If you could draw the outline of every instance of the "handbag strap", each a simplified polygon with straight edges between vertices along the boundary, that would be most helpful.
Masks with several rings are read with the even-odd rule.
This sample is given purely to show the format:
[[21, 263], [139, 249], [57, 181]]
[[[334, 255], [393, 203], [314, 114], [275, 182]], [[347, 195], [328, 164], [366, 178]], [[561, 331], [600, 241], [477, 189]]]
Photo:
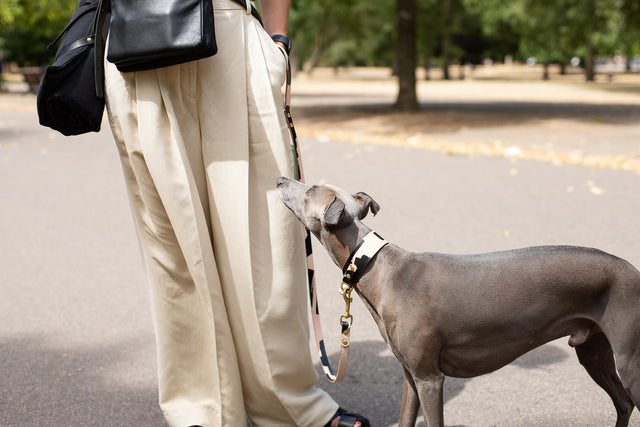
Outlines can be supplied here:
[[53, 49], [59, 41], [76, 22], [81, 17], [95, 10], [94, 21], [92, 28], [91, 34], [74, 41], [67, 46], [66, 51], [89, 45], [94, 45], [94, 57], [95, 89], [96, 96], [100, 98], [104, 98], [104, 53], [105, 49], [104, 30], [106, 19], [110, 11], [110, 0], [98, 0], [94, 10], [93, 3], [85, 4], [79, 8], [70, 21], [58, 35], [47, 47], [48, 50]]
[[104, 27], [107, 15], [110, 13], [110, 0], [99, 0], [94, 22], [94, 39], [95, 81], [96, 96], [100, 98], [104, 97], [105, 74], [104, 65], [105, 46], [106, 42], [104, 39]]
[[[249, 3], [250, 7], [250, 12], [253, 17], [256, 18], [261, 25], [264, 26], [259, 12], [257, 10], [253, 4]], [[244, 0], [233, 0], [237, 3], [241, 5], [248, 11], [249, 11], [249, 6], [248, 6], [246, 1]]]
[[69, 22], [50, 44], [46, 46], [48, 50], [52, 50], [60, 39], [64, 36], [69, 28], [81, 17], [93, 10], [91, 7], [86, 7], [80, 11], [78, 11], [72, 18]]

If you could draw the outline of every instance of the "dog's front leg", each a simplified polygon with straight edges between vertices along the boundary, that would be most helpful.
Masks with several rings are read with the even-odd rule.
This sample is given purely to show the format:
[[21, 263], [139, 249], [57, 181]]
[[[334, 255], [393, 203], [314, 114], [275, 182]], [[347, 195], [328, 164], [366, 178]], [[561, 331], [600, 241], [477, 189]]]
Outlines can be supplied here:
[[421, 378], [414, 378], [414, 380], [422, 408], [425, 423], [427, 427], [444, 427], [443, 404], [443, 390], [444, 376], [441, 372]]
[[399, 422], [399, 427], [415, 427], [417, 417], [420, 404], [414, 383], [409, 373], [405, 370], [404, 376], [402, 404]]

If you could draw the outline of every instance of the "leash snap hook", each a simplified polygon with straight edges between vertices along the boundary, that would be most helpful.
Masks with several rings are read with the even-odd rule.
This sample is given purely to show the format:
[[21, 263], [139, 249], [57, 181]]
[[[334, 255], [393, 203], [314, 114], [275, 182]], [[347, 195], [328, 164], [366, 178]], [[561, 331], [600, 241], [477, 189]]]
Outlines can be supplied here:
[[353, 300], [351, 294], [353, 287], [349, 286], [346, 288], [342, 287], [341, 293], [343, 296], [345, 303], [345, 313], [340, 316], [340, 322], [341, 326], [347, 319], [349, 326], [353, 324], [353, 317], [350, 313], [350, 305]]
[[343, 297], [345, 302], [345, 313], [340, 316], [340, 324], [344, 327], [345, 323], [350, 327], [353, 323], [353, 317], [350, 313], [350, 305], [353, 300], [351, 293], [353, 289], [353, 285], [355, 281], [357, 267], [355, 263], [351, 263], [344, 273], [343, 279], [340, 285], [340, 293]]
[[353, 323], [353, 317], [351, 314], [345, 313], [340, 316], [340, 324], [342, 325], [346, 322], [348, 327], [350, 327]]

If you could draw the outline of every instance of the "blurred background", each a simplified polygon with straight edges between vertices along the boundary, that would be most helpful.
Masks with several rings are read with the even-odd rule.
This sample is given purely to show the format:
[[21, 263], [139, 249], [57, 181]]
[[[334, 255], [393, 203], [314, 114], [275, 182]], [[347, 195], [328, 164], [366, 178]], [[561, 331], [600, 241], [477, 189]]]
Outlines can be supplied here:
[[[402, 109], [416, 109], [414, 70], [419, 69], [419, 79], [459, 79], [472, 75], [477, 70], [498, 64], [509, 67], [517, 63], [536, 68], [540, 79], [549, 79], [554, 73], [561, 75], [579, 74], [587, 81], [594, 81], [599, 74], [610, 80], [617, 74], [640, 73], [640, 0], [456, 0], [353, 0], [337, 2], [332, 0], [297, 0], [292, 2], [290, 34], [295, 44], [293, 61], [296, 68], [312, 74], [318, 66], [330, 67], [337, 71], [342, 67], [365, 66], [387, 67], [398, 77], [400, 88], [395, 106]], [[0, 56], [6, 73], [18, 73], [4, 78], [26, 81], [35, 90], [40, 69], [50, 62], [55, 51], [43, 49], [66, 24], [77, 4], [72, 0], [3, 0], [0, 4]]]
[[[408, 250], [459, 253], [482, 252], [545, 244], [570, 244], [597, 247], [640, 265], [640, 0], [292, 0], [289, 34], [293, 41], [294, 76], [292, 105], [308, 183], [332, 183], [347, 190], [368, 192], [382, 207], [381, 213], [365, 222], [390, 241]], [[72, 0], [0, 0], [0, 339], [0, 426], [165, 426], [157, 401], [155, 347], [144, 275], [118, 155], [106, 119], [100, 132], [68, 137], [39, 125], [34, 96], [43, 72], [55, 53], [45, 48], [65, 26], [78, 4]], [[563, 338], [533, 351], [495, 373], [472, 379], [448, 378], [445, 384], [445, 420], [448, 426], [598, 426], [615, 424], [615, 411], [608, 397], [588, 376]], [[396, 425], [402, 394], [402, 372], [359, 298], [355, 298], [350, 369], [344, 382], [335, 386], [324, 380], [316, 359], [319, 382], [342, 406], [368, 416], [374, 426]], [[336, 321], [344, 306], [337, 290], [341, 272], [314, 240], [319, 298], [329, 356], [336, 361], [339, 335]], [[640, 426], [640, 412], [635, 411], [630, 425]]]

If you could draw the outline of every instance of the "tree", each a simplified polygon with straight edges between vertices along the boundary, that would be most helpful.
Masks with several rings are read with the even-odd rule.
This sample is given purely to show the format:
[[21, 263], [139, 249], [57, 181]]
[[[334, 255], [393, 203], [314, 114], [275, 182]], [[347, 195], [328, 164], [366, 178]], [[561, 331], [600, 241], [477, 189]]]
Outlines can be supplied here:
[[[565, 17], [564, 28], [564, 33], [560, 34], [560, 40], [554, 44], [563, 48], [566, 53], [568, 49], [585, 58], [585, 79], [592, 82], [595, 78], [595, 63], [596, 55], [612, 56], [615, 52], [624, 29], [624, 21], [622, 11], [622, 0], [565, 0], [555, 3], [550, 0], [544, 0], [545, 3], [552, 3], [561, 8], [560, 13]], [[530, 8], [536, 0], [528, 0]]]
[[568, 63], [569, 59], [575, 54], [582, 40], [580, 33], [575, 31], [567, 15], [566, 4], [549, 0], [534, 1], [530, 0], [525, 0], [523, 7], [523, 13], [519, 19], [522, 36], [520, 46], [520, 53], [525, 57], [533, 56], [544, 66], [543, 79], [549, 79], [548, 66], [552, 63]]
[[612, 55], [621, 44], [621, 38], [629, 29], [625, 29], [625, 13], [629, 12], [630, 19], [637, 19], [639, 11], [632, 13], [635, 9], [640, 9], [639, 0], [512, 0], [508, 2], [497, 0], [463, 0], [467, 6], [482, 14], [484, 32], [498, 34], [497, 29], [500, 24], [506, 24], [517, 30], [519, 37], [519, 55], [524, 58], [534, 55], [545, 67], [552, 63], [567, 64], [572, 56], [582, 56], [585, 61], [585, 77], [589, 82], [595, 79], [595, 55]]
[[356, 0], [338, 2], [331, 0], [296, 0], [292, 5], [289, 23], [289, 31], [295, 43], [294, 53], [299, 66], [306, 62], [310, 73], [318, 65], [336, 66], [347, 65], [389, 65], [391, 61], [393, 30], [393, 21], [388, 18], [393, 15], [393, 0], [383, 0], [375, 2]]
[[4, 54], [4, 59], [9, 62], [15, 62], [22, 66], [34, 65], [39, 66], [50, 62], [55, 52], [49, 51], [45, 48], [65, 26], [73, 14], [77, 6], [76, 0], [3, 0], [0, 4], [0, 48]]
[[442, 22], [441, 45], [441, 49], [443, 73], [443, 77], [446, 81], [450, 79], [449, 69], [450, 65], [451, 34], [451, 0], [442, 0], [442, 12], [441, 16]]
[[[619, 41], [621, 50], [630, 58], [636, 55], [640, 55], [640, 0], [624, 0], [621, 8], [624, 19], [624, 30], [622, 33]], [[630, 64], [628, 60], [627, 65], [627, 69], [629, 68]]]
[[404, 111], [418, 110], [418, 105], [416, 93], [416, 77], [415, 73], [416, 67], [416, 0], [396, 0], [396, 46], [395, 53], [396, 71], [398, 79], [398, 95], [394, 107], [399, 110]]
[[441, 0], [420, 0], [417, 5], [418, 9], [417, 16], [417, 30], [416, 34], [417, 40], [417, 46], [418, 64], [422, 64], [426, 71], [426, 79], [430, 78], [429, 72], [432, 62], [432, 58], [439, 56], [440, 52], [442, 28], [441, 11]]

